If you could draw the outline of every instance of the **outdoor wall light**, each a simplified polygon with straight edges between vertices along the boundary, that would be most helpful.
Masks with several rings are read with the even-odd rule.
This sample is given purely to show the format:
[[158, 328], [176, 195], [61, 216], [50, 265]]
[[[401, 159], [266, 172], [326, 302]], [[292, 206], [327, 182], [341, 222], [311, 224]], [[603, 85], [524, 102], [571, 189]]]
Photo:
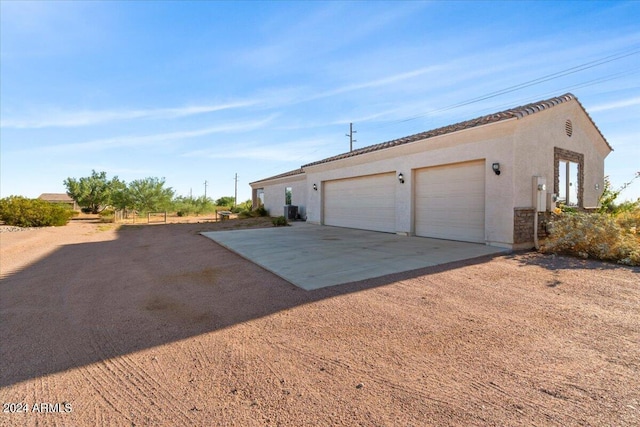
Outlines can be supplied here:
[[405, 183], [404, 182], [404, 177], [402, 173], [399, 173], [398, 175], [398, 179], [401, 184]]
[[317, 191], [317, 184], [314, 183], [313, 186], [313, 190], [316, 191]]
[[498, 163], [494, 163], [493, 162], [492, 167], [493, 170], [496, 175], [500, 175], [501, 171], [500, 170], [500, 164]]

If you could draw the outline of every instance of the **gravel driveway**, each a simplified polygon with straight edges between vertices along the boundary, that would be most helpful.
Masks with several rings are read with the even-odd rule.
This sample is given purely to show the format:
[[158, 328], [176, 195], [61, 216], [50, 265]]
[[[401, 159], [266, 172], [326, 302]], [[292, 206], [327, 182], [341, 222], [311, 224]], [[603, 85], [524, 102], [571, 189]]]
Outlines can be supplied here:
[[69, 226], [0, 234], [0, 399], [3, 403], [0, 425], [76, 426], [209, 425], [248, 426], [391, 425], [639, 425], [640, 415], [640, 269], [569, 258], [522, 253], [443, 265], [314, 291], [303, 291], [197, 234], [208, 230], [266, 225], [265, 220], [241, 220], [221, 223], [123, 226], [73, 222]]

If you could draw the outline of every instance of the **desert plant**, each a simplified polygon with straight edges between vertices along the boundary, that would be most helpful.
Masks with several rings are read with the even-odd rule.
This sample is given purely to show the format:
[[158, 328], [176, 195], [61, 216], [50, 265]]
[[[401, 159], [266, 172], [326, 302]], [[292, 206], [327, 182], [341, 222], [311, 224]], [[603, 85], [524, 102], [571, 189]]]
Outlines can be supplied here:
[[19, 196], [11, 196], [0, 200], [0, 219], [8, 225], [24, 227], [57, 226], [61, 226], [66, 225], [73, 216], [72, 210], [67, 207], [50, 203], [39, 199], [30, 199]]
[[255, 211], [258, 215], [259, 216], [263, 217], [268, 215], [269, 214], [265, 207], [262, 205], [259, 206], [259, 207], [255, 209]]
[[115, 211], [112, 209], [105, 209], [99, 213], [100, 221], [101, 222], [106, 223], [110, 223], [115, 222]]
[[622, 227], [614, 217], [605, 214], [567, 213], [558, 213], [550, 223], [550, 236], [541, 248], [541, 252], [567, 254], [587, 258], [611, 261], [629, 265], [640, 265], [640, 239], [634, 234]]
[[105, 217], [112, 216], [115, 214], [115, 211], [112, 209], [105, 209], [99, 213], [100, 218], [101, 217]]
[[289, 225], [287, 220], [283, 215], [278, 217], [272, 219], [272, 221], [273, 225], [277, 227], [282, 226], [287, 226]]
[[633, 183], [636, 179], [640, 177], [640, 171], [638, 171], [631, 180], [625, 183], [617, 189], [611, 189], [611, 183], [608, 177], [605, 177], [604, 182], [604, 189], [599, 199], [598, 208], [598, 213], [606, 213], [616, 215], [624, 212], [628, 212], [640, 208], [640, 198], [634, 202], [630, 201], [626, 201], [619, 204], [615, 202], [622, 192]]
[[174, 192], [172, 188], [166, 188], [164, 178], [149, 177], [144, 179], [135, 180], [129, 183], [128, 188], [128, 198], [130, 202], [130, 206], [137, 210], [142, 212], [159, 211], [166, 210], [171, 204], [173, 198]]
[[172, 209], [175, 210], [179, 217], [193, 215], [200, 215], [215, 212], [216, 207], [210, 198], [202, 196], [197, 198], [178, 196], [172, 200]]
[[235, 197], [231, 196], [224, 196], [214, 201], [216, 206], [230, 208], [234, 206], [235, 202]]
[[638, 208], [624, 212], [623, 212], [616, 216], [616, 221], [622, 228], [631, 233], [636, 235], [640, 235], [640, 206]]
[[106, 172], [97, 172], [93, 169], [90, 177], [83, 177], [78, 179], [69, 177], [63, 182], [67, 189], [67, 193], [81, 206], [90, 208], [91, 213], [97, 213], [111, 203], [112, 191], [123, 184], [115, 177], [108, 181]]

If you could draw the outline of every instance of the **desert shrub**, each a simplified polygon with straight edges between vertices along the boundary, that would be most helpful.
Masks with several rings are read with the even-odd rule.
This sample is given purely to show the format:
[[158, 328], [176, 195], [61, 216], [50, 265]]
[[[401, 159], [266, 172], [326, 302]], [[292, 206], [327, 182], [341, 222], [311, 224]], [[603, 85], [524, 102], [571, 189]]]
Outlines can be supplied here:
[[635, 209], [621, 213], [615, 217], [617, 222], [622, 228], [631, 233], [640, 236], [640, 207]]
[[115, 212], [113, 209], [105, 209], [99, 213], [99, 216], [102, 217], [114, 216]]
[[176, 213], [180, 217], [184, 216], [197, 215], [212, 213], [216, 210], [216, 207], [210, 198], [202, 196], [197, 198], [178, 196], [172, 202], [172, 208]]
[[235, 205], [235, 197], [231, 196], [226, 196], [215, 200], [215, 205], [221, 207], [225, 207], [229, 208]]
[[238, 217], [241, 218], [252, 218], [263, 217], [268, 216], [268, 211], [262, 206], [252, 210], [250, 209], [245, 209], [239, 212]]
[[104, 209], [99, 213], [100, 221], [101, 222], [106, 223], [110, 223], [115, 222], [115, 211], [112, 209]]
[[633, 178], [616, 189], [612, 188], [612, 186], [608, 176], [604, 178], [604, 187], [598, 203], [598, 213], [606, 213], [615, 215], [640, 209], [640, 199], [633, 201], [626, 201], [619, 203], [617, 201], [621, 193], [631, 185], [636, 179], [640, 178], [640, 171], [637, 171]]
[[53, 204], [39, 199], [30, 199], [19, 196], [11, 196], [0, 200], [0, 219], [8, 225], [24, 227], [59, 226], [66, 225], [74, 215], [72, 210], [65, 206]]
[[283, 216], [278, 216], [280, 217], [273, 218], [272, 222], [274, 226], [278, 227], [281, 226], [285, 226], [289, 225], [287, 219]]
[[555, 215], [554, 219], [550, 222], [550, 236], [541, 248], [541, 252], [552, 253], [559, 253], [577, 256], [584, 258], [592, 258], [616, 262], [629, 265], [640, 265], [640, 240], [637, 235], [619, 224], [615, 217], [606, 214], [566, 213], [560, 213]]

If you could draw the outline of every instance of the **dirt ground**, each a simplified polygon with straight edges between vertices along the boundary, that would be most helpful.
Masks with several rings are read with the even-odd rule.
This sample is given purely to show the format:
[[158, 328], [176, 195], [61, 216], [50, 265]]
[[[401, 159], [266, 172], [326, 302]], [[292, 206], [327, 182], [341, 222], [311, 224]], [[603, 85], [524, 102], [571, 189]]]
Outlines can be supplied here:
[[245, 426], [395, 426], [640, 425], [640, 269], [569, 258], [520, 253], [467, 261], [313, 291], [303, 291], [197, 234], [209, 230], [265, 225], [265, 220], [233, 220], [220, 223], [114, 226], [74, 220], [69, 226], [0, 234], [0, 393], [2, 426], [144, 426], [148, 425]]

